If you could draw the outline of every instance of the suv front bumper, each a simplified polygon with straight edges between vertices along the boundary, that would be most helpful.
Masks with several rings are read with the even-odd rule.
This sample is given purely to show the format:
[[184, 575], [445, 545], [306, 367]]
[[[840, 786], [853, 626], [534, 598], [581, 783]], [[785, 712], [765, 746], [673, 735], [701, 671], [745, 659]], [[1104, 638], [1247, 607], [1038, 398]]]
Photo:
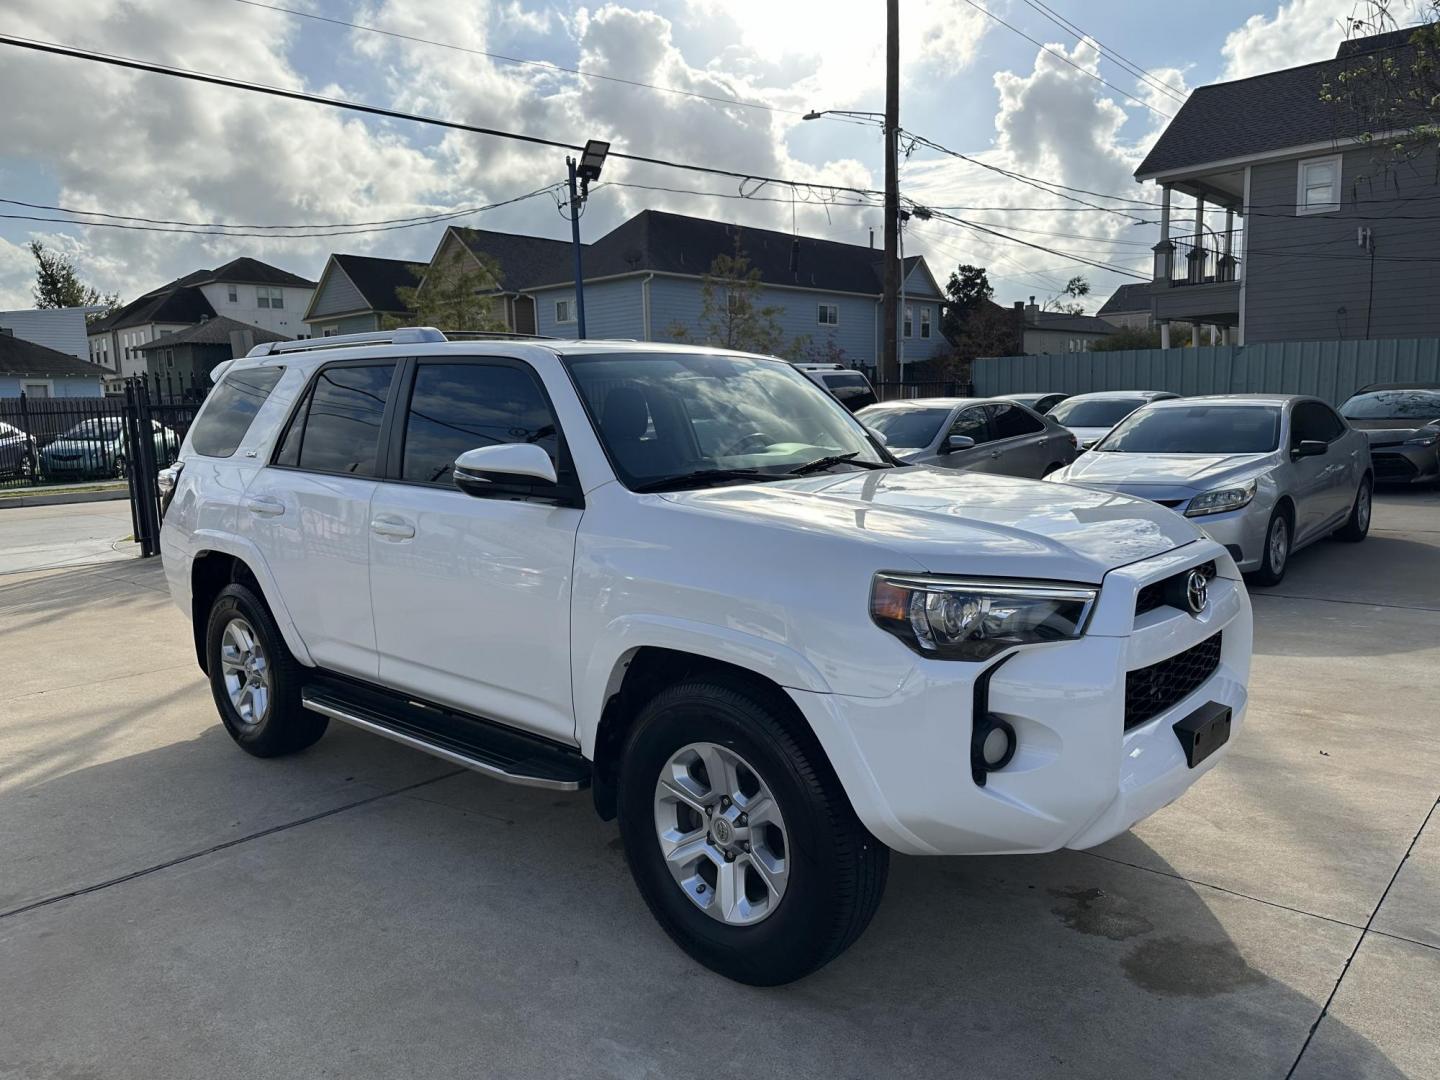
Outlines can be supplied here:
[[[1252, 642], [1250, 604], [1232, 559], [1210, 540], [1108, 574], [1088, 634], [1078, 641], [1018, 649], [1002, 665], [920, 660], [896, 692], [884, 699], [789, 691], [817, 734], [862, 821], [884, 843], [907, 854], [999, 854], [1091, 847], [1113, 837], [1174, 800], [1229, 752], [1229, 742], [1191, 769], [1171, 725], [1211, 701], [1231, 708], [1231, 744], [1243, 725]], [[1125, 728], [1126, 675], [1197, 645], [1222, 633], [1219, 665], [1193, 692], [1126, 732]], [[978, 786], [971, 776], [970, 751], [978, 676], [993, 668], [985, 708], [1009, 721], [1018, 736], [1015, 757]], [[1135, 616], [1135, 599], [1142, 586], [1213, 559], [1220, 573], [1210, 584], [1210, 604], [1200, 616], [1164, 607]]]

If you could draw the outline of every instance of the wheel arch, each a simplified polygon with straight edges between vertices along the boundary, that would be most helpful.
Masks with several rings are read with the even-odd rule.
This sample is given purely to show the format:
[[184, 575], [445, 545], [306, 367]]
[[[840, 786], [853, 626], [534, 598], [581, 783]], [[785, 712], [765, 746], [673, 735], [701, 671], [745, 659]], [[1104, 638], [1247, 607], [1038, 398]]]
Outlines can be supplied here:
[[190, 588], [192, 631], [197, 660], [202, 670], [208, 673], [205, 652], [206, 629], [210, 608], [219, 592], [231, 583], [245, 584], [256, 592], [269, 609], [291, 654], [302, 664], [313, 667], [313, 662], [279, 595], [278, 588], [258, 552], [227, 540], [223, 542], [203, 541], [195, 550], [190, 569]]

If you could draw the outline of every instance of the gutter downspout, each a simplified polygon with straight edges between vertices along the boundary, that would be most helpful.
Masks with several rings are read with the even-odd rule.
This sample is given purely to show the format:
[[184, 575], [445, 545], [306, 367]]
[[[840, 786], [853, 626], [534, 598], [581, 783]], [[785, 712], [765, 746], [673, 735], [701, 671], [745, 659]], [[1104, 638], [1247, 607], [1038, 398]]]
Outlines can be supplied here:
[[654, 275], [653, 271], [647, 273], [641, 282], [642, 302], [642, 308], [643, 340], [648, 342], [653, 340], [651, 321], [651, 291], [650, 286]]

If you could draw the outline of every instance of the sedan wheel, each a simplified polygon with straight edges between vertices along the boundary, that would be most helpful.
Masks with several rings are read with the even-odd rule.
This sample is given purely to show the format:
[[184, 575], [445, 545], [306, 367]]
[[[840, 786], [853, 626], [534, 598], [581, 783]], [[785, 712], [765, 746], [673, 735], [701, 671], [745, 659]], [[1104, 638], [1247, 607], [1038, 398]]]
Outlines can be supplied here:
[[1278, 509], [1271, 517], [1267, 531], [1262, 566], [1253, 575], [1253, 579], [1257, 584], [1270, 586], [1277, 585], [1284, 577], [1291, 545], [1291, 529], [1288, 517]]

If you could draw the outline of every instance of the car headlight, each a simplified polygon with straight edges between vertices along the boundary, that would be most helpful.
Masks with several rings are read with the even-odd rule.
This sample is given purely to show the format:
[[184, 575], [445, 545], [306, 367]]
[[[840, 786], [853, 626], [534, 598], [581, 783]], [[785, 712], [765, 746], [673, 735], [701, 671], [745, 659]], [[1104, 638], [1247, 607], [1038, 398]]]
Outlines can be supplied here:
[[1415, 446], [1426, 447], [1435, 445], [1440, 438], [1440, 432], [1432, 432], [1426, 434], [1418, 435], [1404, 441], [1403, 445], [1408, 446]]
[[921, 655], [939, 659], [984, 660], [1013, 646], [1071, 640], [1081, 636], [1097, 595], [1097, 589], [1056, 583], [992, 581], [936, 577], [877, 574], [873, 582], [870, 607], [873, 621]]
[[1247, 484], [1204, 492], [1192, 499], [1184, 512], [1186, 516], [1200, 516], [1231, 511], [1249, 504], [1255, 496], [1257, 485], [1256, 480], [1250, 480]]

